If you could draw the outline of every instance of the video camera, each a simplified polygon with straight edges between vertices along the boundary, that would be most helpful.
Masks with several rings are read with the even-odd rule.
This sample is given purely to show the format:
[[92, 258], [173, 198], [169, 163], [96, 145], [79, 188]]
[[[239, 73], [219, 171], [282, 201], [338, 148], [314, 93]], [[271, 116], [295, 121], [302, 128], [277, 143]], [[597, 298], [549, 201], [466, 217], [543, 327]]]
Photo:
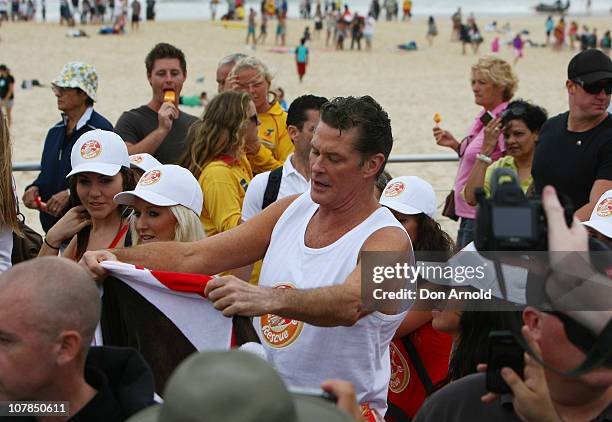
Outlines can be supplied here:
[[[475, 193], [478, 204], [475, 228], [475, 244], [477, 251], [543, 251], [548, 250], [548, 230], [547, 223], [540, 196], [528, 199], [523, 192], [519, 184], [517, 174], [513, 170], [505, 168], [498, 168], [493, 173], [491, 179], [491, 199], [487, 198], [484, 189], [478, 188]], [[560, 201], [564, 208], [566, 224], [571, 227], [574, 211], [570, 200], [560, 195]]]

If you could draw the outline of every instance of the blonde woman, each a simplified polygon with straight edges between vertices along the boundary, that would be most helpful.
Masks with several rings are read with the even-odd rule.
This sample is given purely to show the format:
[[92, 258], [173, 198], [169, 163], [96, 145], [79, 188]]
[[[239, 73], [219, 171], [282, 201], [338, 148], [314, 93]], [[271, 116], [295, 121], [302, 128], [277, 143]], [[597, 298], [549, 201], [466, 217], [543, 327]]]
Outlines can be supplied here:
[[133, 212], [130, 218], [132, 237], [136, 245], [161, 241], [193, 242], [203, 239], [205, 236], [200, 219], [203, 201], [202, 192], [199, 183], [188, 170], [177, 165], [160, 165], [152, 168], [143, 174], [134, 190], [122, 192], [115, 196], [114, 201], [118, 204], [132, 206]]
[[242, 205], [247, 187], [253, 176], [251, 166], [246, 156], [246, 150], [258, 146], [257, 130], [259, 123], [255, 105], [248, 94], [231, 91], [226, 91], [215, 97], [209, 104], [202, 118], [192, 125], [188, 133], [189, 148], [182, 162], [182, 166], [188, 169], [197, 178], [203, 192], [204, 200], [201, 218], [207, 237], [235, 228], [240, 222]]
[[72, 171], [68, 175], [72, 207], [47, 233], [39, 256], [57, 255], [63, 243], [69, 241], [68, 245], [62, 253], [62, 257], [78, 261], [87, 250], [111, 249], [130, 245], [131, 241], [128, 235], [128, 224], [124, 206], [119, 206], [112, 200], [116, 194], [134, 188], [134, 178], [130, 165], [129, 155], [125, 143], [120, 136], [112, 132], [97, 129], [84, 134], [76, 141], [71, 154]]
[[0, 203], [0, 273], [5, 271], [11, 267], [11, 256], [13, 245], [13, 232], [21, 234], [17, 217], [17, 204], [14, 192], [14, 187], [12, 173], [11, 144], [9, 133], [8, 124], [0, 109], [0, 193], [2, 200]]
[[259, 59], [252, 57], [245, 57], [236, 63], [228, 78], [230, 82], [229, 86], [232, 90], [248, 93], [255, 105], [260, 124], [258, 134], [261, 144], [271, 150], [273, 158], [277, 161], [275, 167], [281, 166], [289, 155], [293, 152], [294, 148], [288, 133], [286, 124], [287, 112], [283, 110], [276, 96], [271, 91], [273, 76], [264, 63]]
[[[454, 200], [456, 217], [461, 218], [456, 246], [462, 248], [473, 240], [473, 235], [475, 215], [475, 207], [468, 205], [463, 196], [463, 191], [476, 160], [480, 160], [489, 164], [500, 158], [504, 153], [505, 149], [503, 137], [501, 131], [501, 115], [516, 91], [518, 86], [518, 79], [509, 63], [496, 57], [482, 57], [471, 69], [471, 85], [474, 96], [474, 102], [483, 108], [477, 115], [466, 137], [460, 142], [448, 131], [443, 129], [436, 125], [433, 130], [437, 144], [453, 149], [460, 157], [459, 167], [454, 186]], [[494, 132], [498, 142], [492, 153], [488, 156], [480, 153], [485, 134], [485, 127]]]

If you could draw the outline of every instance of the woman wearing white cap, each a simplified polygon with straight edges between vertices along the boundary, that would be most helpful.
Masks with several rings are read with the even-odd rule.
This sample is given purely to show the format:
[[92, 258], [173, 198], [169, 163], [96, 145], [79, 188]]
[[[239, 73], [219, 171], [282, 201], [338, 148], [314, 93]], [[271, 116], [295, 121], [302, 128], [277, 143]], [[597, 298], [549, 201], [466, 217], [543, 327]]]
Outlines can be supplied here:
[[188, 170], [176, 165], [161, 165], [152, 168], [141, 177], [135, 189], [117, 194], [114, 199], [117, 204], [128, 205], [132, 207], [134, 211], [130, 218], [131, 224], [132, 236], [136, 244], [140, 244], [161, 241], [169, 241], [190, 242], [200, 240], [205, 237], [200, 218], [203, 200], [201, 189], [197, 181]]
[[126, 207], [117, 205], [112, 199], [119, 192], [132, 189], [134, 185], [134, 177], [131, 170], [127, 147], [119, 135], [109, 131], [95, 130], [83, 134], [76, 142], [71, 153], [72, 171], [68, 174], [71, 199], [73, 206], [48, 232], [39, 255], [57, 255], [64, 241], [71, 240], [61, 256], [75, 260], [80, 259], [85, 251], [126, 246], [130, 242], [126, 240], [129, 226], [124, 211]]
[[191, 127], [188, 134], [189, 149], [181, 162], [198, 180], [202, 188], [204, 201], [201, 219], [207, 237], [232, 229], [240, 224], [242, 216], [242, 205], [248, 185], [253, 177], [251, 166], [246, 155], [246, 149], [258, 144], [257, 132], [259, 123], [255, 106], [248, 94], [229, 91], [216, 96], [209, 104], [201, 120], [196, 121]]
[[[446, 378], [452, 340], [449, 335], [436, 331], [432, 326], [432, 311], [409, 311], [396, 333], [391, 345], [392, 375], [388, 398], [390, 409], [404, 414], [408, 419], [412, 419], [429, 392], [423, 386], [438, 384]], [[415, 251], [432, 252], [440, 252], [439, 260], [447, 260], [453, 255], [454, 243], [451, 238], [434, 219], [436, 208], [436, 197], [432, 186], [421, 178], [414, 176], [402, 176], [393, 179], [387, 184], [380, 198], [380, 204], [390, 209], [394, 215], [407, 231]], [[402, 382], [402, 376], [410, 373], [410, 367], [402, 368], [407, 362], [411, 362], [413, 368], [423, 367], [430, 380], [417, 379], [422, 373], [417, 368], [417, 373]], [[411, 359], [408, 348], [414, 349], [417, 359]]]

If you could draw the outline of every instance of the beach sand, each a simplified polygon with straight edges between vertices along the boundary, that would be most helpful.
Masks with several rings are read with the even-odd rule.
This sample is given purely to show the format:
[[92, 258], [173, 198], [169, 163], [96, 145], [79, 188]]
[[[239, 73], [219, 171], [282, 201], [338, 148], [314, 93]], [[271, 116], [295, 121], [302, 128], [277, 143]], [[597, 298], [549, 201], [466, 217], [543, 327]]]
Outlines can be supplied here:
[[[292, 53], [271, 52], [276, 22], [269, 22], [267, 44], [252, 51], [245, 46], [246, 29], [225, 29], [216, 22], [143, 22], [139, 32], [118, 36], [99, 36], [95, 26], [82, 27], [91, 38], [66, 38], [67, 28], [56, 24], [19, 23], [2, 25], [0, 29], [0, 61], [8, 65], [19, 86], [24, 79], [38, 79], [48, 87], [26, 90], [17, 87], [13, 119], [14, 162], [39, 162], [46, 133], [59, 119], [55, 98], [48, 85], [67, 61], [83, 61], [93, 64], [98, 70], [100, 82], [96, 109], [114, 124], [123, 111], [149, 102], [150, 92], [144, 66], [144, 57], [155, 43], [164, 41], [176, 45], [186, 53], [188, 65], [188, 79], [183, 88], [183, 95], [195, 95], [204, 90], [211, 96], [216, 92], [215, 71], [218, 60], [224, 55], [234, 52], [252, 53], [266, 61], [276, 75], [275, 82], [284, 88], [288, 103], [297, 96], [307, 93], [328, 96], [371, 95], [385, 108], [391, 118], [395, 142], [392, 154], [451, 153], [448, 149], [436, 146], [432, 133], [434, 112], [442, 114], [442, 127], [451, 131], [459, 140], [464, 136], [479, 107], [474, 104], [469, 82], [470, 67], [478, 58], [470, 51], [462, 56], [460, 44], [450, 42], [450, 17], [437, 17], [439, 35], [431, 48], [425, 40], [426, 22], [423, 18], [409, 23], [379, 21], [375, 28], [373, 52], [344, 51], [338, 52], [325, 48], [324, 38], [310, 42], [310, 62], [303, 84], [299, 83]], [[531, 100], [547, 109], [552, 116], [567, 109], [567, 95], [564, 88], [567, 64], [575, 52], [568, 49], [556, 54], [547, 48], [527, 48], [524, 57], [515, 68], [521, 81], [516, 96]], [[418, 175], [433, 184], [440, 204], [452, 186], [457, 167], [457, 163], [428, 163], [424, 164], [391, 164], [388, 168], [393, 175]], [[478, 18], [481, 27], [496, 18], [500, 23], [511, 22], [513, 31], [528, 29], [534, 42], [544, 43], [544, 16], [508, 17]], [[295, 47], [305, 26], [314, 23], [295, 20], [288, 23], [288, 46]], [[576, 17], [578, 23], [597, 28], [600, 36], [611, 23], [607, 17]], [[17, 172], [18, 195], [37, 175], [32, 172]], [[419, 51], [402, 52], [395, 46], [410, 40], [417, 41]], [[493, 33], [483, 32], [485, 39], [478, 55], [489, 54]], [[27, 210], [27, 223], [40, 230], [36, 212]], [[441, 217], [442, 225], [454, 236], [457, 225]], [[499, 56], [512, 61], [513, 56], [510, 48], [502, 47]], [[183, 108], [189, 113], [201, 115], [200, 108]], [[205, 83], [197, 83], [196, 78], [205, 76]]]

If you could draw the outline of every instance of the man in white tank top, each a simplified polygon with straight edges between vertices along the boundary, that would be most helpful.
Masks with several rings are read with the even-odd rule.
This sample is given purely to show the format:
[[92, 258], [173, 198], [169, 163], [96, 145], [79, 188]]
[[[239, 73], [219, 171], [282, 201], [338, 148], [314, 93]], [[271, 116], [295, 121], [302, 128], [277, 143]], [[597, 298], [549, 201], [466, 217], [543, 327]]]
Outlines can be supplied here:
[[328, 378], [344, 379], [353, 383], [364, 414], [373, 419], [373, 412], [383, 416], [386, 410], [386, 396], [390, 373], [389, 344], [405, 313], [400, 311], [386, 313], [365, 311], [361, 296], [361, 251], [401, 251], [413, 254], [408, 234], [387, 209], [380, 207], [374, 193], [376, 177], [382, 172], [392, 147], [391, 125], [386, 112], [370, 97], [335, 99], [321, 108], [321, 119], [312, 141], [311, 165], [311, 190], [299, 196], [281, 199], [233, 230], [193, 243], [158, 243], [110, 252], [99, 251], [86, 254], [83, 261], [93, 273], [103, 277], [104, 271], [97, 262], [108, 259], [124, 261], [152, 269], [213, 274], [244, 266], [264, 258], [259, 287], [251, 285], [232, 276], [222, 277], [209, 282], [204, 293], [224, 315], [253, 316], [268, 358], [290, 386], [317, 387]]

